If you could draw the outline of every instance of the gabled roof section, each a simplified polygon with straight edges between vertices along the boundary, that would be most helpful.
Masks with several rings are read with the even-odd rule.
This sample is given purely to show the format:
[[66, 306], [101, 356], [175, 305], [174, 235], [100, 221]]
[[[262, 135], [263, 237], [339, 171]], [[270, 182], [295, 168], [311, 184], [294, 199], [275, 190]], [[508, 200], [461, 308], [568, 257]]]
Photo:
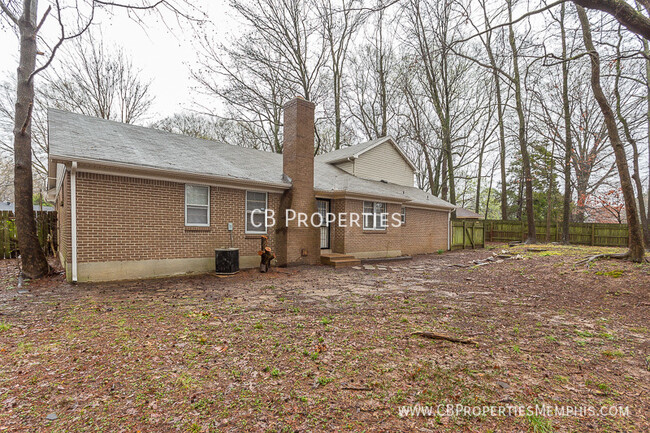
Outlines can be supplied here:
[[[65, 163], [74, 161], [120, 168], [122, 174], [132, 169], [135, 174], [143, 170], [159, 170], [164, 174], [193, 175], [212, 178], [226, 184], [240, 183], [246, 186], [251, 185], [267, 186], [279, 189], [289, 189], [292, 185], [283, 174], [283, 157], [279, 154], [190, 137], [160, 130], [116, 122], [49, 108], [48, 116], [50, 176], [55, 175], [57, 163]], [[374, 198], [403, 203], [412, 206], [423, 206], [450, 211], [454, 206], [429, 193], [413, 187], [359, 178], [317, 157], [314, 164], [314, 188], [317, 195]], [[394, 145], [391, 138], [383, 138], [328, 154], [328, 155], [353, 149], [365, 151], [389, 140]]]
[[462, 219], [482, 219], [484, 216], [468, 209], [463, 208], [461, 207], [457, 207], [456, 210], [456, 217]]
[[405, 153], [390, 136], [386, 136], [362, 143], [322, 154], [317, 156], [315, 160], [331, 164], [335, 164], [352, 159], [356, 159], [361, 155], [385, 143], [391, 144], [414, 171], [418, 171], [415, 165]]
[[174, 173], [206, 176], [224, 180], [255, 183], [284, 188], [290, 188], [290, 183], [282, 178], [282, 155], [171, 133], [157, 129], [138, 126], [68, 112], [49, 108], [48, 113], [49, 157], [51, 161], [89, 161], [142, 169], [161, 170]]

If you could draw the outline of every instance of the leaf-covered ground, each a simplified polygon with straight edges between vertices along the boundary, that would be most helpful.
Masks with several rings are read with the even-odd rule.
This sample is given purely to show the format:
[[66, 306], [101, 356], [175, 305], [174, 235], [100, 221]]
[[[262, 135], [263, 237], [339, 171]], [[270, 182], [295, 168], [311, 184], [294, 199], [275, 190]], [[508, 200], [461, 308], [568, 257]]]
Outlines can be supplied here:
[[[0, 431], [191, 431], [287, 431], [556, 432], [583, 431], [642, 432], [650, 429], [650, 265], [601, 260], [590, 267], [573, 266], [578, 259], [599, 249], [550, 246], [537, 247], [546, 251], [531, 252], [524, 246], [508, 249], [520, 257], [473, 267], [472, 261], [492, 257], [506, 247], [492, 244], [491, 250], [463, 251], [417, 257], [412, 260], [367, 264], [359, 269], [297, 268], [261, 274], [251, 270], [226, 279], [212, 275], [105, 284], [67, 284], [60, 275], [33, 282], [17, 290], [15, 260], [0, 260]], [[512, 407], [535, 405], [628, 407], [628, 416], [505, 415], [399, 416], [399, 407], [416, 404]], [[477, 346], [432, 340], [410, 334], [425, 330], [476, 341]]]

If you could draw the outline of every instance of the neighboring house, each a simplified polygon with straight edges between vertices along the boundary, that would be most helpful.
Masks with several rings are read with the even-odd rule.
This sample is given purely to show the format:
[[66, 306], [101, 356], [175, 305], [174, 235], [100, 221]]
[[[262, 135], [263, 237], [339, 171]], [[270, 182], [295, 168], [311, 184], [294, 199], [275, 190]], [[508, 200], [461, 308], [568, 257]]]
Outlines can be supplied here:
[[483, 215], [477, 213], [470, 210], [463, 208], [460, 207], [456, 208], [456, 218], [459, 219], [475, 220], [484, 219]]
[[[6, 211], [14, 213], [15, 211], [15, 206], [13, 202], [3, 201], [1, 202], [0, 203], [0, 211]], [[55, 210], [54, 207], [50, 206], [33, 205], [34, 212], [35, 211], [52, 212]]]
[[[267, 235], [280, 265], [319, 264], [321, 251], [351, 254], [358, 258], [385, 257], [425, 253], [449, 248], [449, 218], [454, 206], [424, 191], [413, 187], [415, 167], [391, 138], [380, 139], [314, 157], [314, 104], [297, 97], [284, 107], [284, 153], [280, 155], [52, 109], [48, 113], [49, 137], [49, 195], [55, 198], [58, 213], [60, 258], [70, 281], [90, 281], [143, 278], [214, 270], [214, 249], [233, 246], [240, 249], [240, 268], [259, 266], [260, 236]], [[284, 216], [287, 208], [298, 212], [369, 213], [360, 227], [346, 226], [339, 220], [329, 227], [299, 226], [296, 220], [285, 223]], [[266, 228], [262, 214], [249, 219], [255, 209], [275, 210], [277, 225]], [[378, 214], [400, 213], [405, 223], [399, 227], [385, 226]]]

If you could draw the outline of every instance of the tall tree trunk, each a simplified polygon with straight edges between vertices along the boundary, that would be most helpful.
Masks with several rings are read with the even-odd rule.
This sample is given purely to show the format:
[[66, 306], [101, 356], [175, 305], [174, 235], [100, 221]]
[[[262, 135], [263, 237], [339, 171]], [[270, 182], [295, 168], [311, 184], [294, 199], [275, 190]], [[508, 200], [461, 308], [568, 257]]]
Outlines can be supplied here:
[[478, 170], [477, 177], [477, 182], [475, 198], [475, 212], [479, 214], [480, 201], [481, 181], [483, 158], [484, 149], [484, 145], [483, 145], [480, 152], [477, 170]]
[[38, 278], [46, 274], [50, 270], [44, 253], [39, 244], [33, 206], [33, 197], [31, 117], [34, 100], [34, 82], [31, 76], [35, 69], [37, 46], [36, 24], [37, 0], [24, 0], [22, 14], [19, 19], [18, 26], [20, 37], [20, 55], [17, 73], [17, 94], [15, 107], [14, 130], [14, 155], [15, 161], [14, 176], [16, 229], [23, 274], [29, 278]]
[[340, 78], [335, 75], [334, 80], [334, 99], [335, 121], [335, 148], [336, 150], [340, 149], [341, 143], [341, 128], [342, 122], [341, 118], [340, 95], [341, 91]]
[[[485, 46], [492, 70], [493, 77], [495, 85], [495, 90], [497, 106], [497, 115], [499, 135], [499, 157], [500, 167], [501, 189], [501, 220], [508, 220], [507, 184], [506, 161], [506, 143], [504, 121], [504, 106], [502, 101], [502, 97], [500, 85], [500, 79], [496, 61], [491, 46], [491, 32], [487, 33], [485, 41]], [[486, 31], [489, 27], [489, 20], [485, 3], [482, 3]]]
[[456, 205], [455, 183], [453, 157], [450, 132], [449, 127], [444, 130], [446, 131], [445, 148], [445, 153], [447, 164], [447, 176], [449, 196], [449, 202]]
[[618, 33], [619, 38], [617, 46], [617, 52], [618, 60], [616, 63], [616, 71], [614, 91], [616, 102], [616, 114], [624, 132], [627, 141], [632, 148], [633, 153], [632, 157], [634, 173], [633, 171], [632, 179], [636, 188], [639, 208], [639, 215], [642, 227], [644, 242], [646, 246], [650, 246], [650, 230], [648, 224], [641, 180], [641, 176], [639, 162], [639, 153], [637, 143], [630, 130], [628, 122], [622, 112], [620, 90], [619, 86], [622, 73], [620, 46], [622, 42], [622, 36], [620, 26]]
[[547, 167], [548, 174], [547, 179], [548, 184], [547, 193], [546, 231], [545, 236], [545, 240], [547, 243], [550, 242], [551, 222], [551, 218], [553, 210], [553, 203], [552, 196], [554, 185], [554, 180], [553, 176], [555, 156], [555, 138], [552, 144], [552, 149], [550, 159], [548, 162]]
[[560, 24], [562, 44], [562, 94], [565, 134], [564, 182], [563, 214], [562, 227], [562, 241], [565, 245], [570, 243], [570, 235], [569, 230], [570, 220], [571, 194], [571, 165], [572, 147], [571, 118], [568, 91], [569, 64], [567, 58], [567, 50], [565, 22], [565, 2], [561, 7]]
[[448, 160], [446, 152], [446, 149], [443, 144], [443, 148], [441, 152], [442, 159], [441, 168], [441, 198], [446, 201], [448, 197], [448, 187], [447, 176], [448, 172], [447, 167]]
[[494, 171], [495, 167], [495, 164], [493, 164], [492, 171], [491, 170], [490, 180], [487, 197], [485, 213], [485, 219], [488, 219], [490, 203], [492, 188]]
[[[526, 131], [524, 110], [522, 98], [521, 81], [519, 72], [518, 57], [518, 53], [513, 25], [509, 24], [509, 43], [512, 51], [513, 67], [513, 75], [515, 90], [516, 109], [519, 123], [518, 128], [518, 139], [520, 147], [522, 160], [522, 171], [525, 188], [525, 199], [526, 217], [528, 228], [527, 238], [526, 243], [537, 243], [534, 217], [533, 194], [533, 188], [530, 159], [526, 139]], [[512, 21], [512, 0], [508, 0], [508, 8], [509, 20]]]
[[592, 39], [589, 20], [584, 8], [577, 6], [579, 19], [581, 24], [584, 43], [586, 49], [590, 55], [591, 63], [591, 85], [594, 96], [601, 109], [608, 132], [609, 139], [614, 151], [615, 159], [621, 184], [621, 188], [624, 198], [629, 231], [629, 246], [627, 254], [629, 259], [635, 262], [642, 262], [645, 254], [641, 226], [639, 221], [632, 183], [629, 171], [625, 149], [619, 135], [614, 113], [602, 89], [600, 82], [600, 62], [599, 55], [594, 46]]
[[432, 194], [437, 195], [437, 191], [435, 191], [435, 187], [434, 176], [430, 156], [428, 150], [423, 140], [419, 140], [424, 153], [425, 161], [429, 182], [429, 187]]
[[[384, 9], [382, 8], [379, 13], [378, 32], [379, 32], [378, 51], [378, 70], [380, 98], [381, 118], [381, 122], [380, 137], [384, 137], [387, 136], [388, 108], [387, 94], [386, 75], [384, 60], [383, 29], [383, 19]], [[428, 159], [428, 154], [425, 148], [425, 153]], [[429, 162], [429, 170], [430, 168], [430, 160]], [[429, 188], [433, 188], [431, 184]]]
[[[646, 96], [646, 100], [647, 108], [646, 112], [648, 129], [648, 171], [650, 171], [650, 47], [647, 40], [643, 39], [643, 51], [646, 55], [645, 62], [645, 72], [646, 82], [648, 85]], [[648, 207], [646, 217], [650, 225], [650, 175], [648, 175]], [[646, 247], [650, 248], [650, 245], [646, 244]]]

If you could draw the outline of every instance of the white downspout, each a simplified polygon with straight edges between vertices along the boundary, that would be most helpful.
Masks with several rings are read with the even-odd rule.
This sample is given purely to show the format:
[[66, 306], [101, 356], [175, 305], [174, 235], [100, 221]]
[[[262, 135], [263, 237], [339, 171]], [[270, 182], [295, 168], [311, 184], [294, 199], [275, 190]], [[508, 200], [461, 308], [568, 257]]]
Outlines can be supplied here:
[[76, 185], [76, 180], [77, 162], [73, 161], [71, 168], [71, 235], [72, 275], [72, 281], [77, 283], [77, 218]]
[[451, 215], [452, 211], [449, 211], [448, 214], [448, 251], [452, 250], [451, 249], [451, 238], [452, 234], [451, 229]]

